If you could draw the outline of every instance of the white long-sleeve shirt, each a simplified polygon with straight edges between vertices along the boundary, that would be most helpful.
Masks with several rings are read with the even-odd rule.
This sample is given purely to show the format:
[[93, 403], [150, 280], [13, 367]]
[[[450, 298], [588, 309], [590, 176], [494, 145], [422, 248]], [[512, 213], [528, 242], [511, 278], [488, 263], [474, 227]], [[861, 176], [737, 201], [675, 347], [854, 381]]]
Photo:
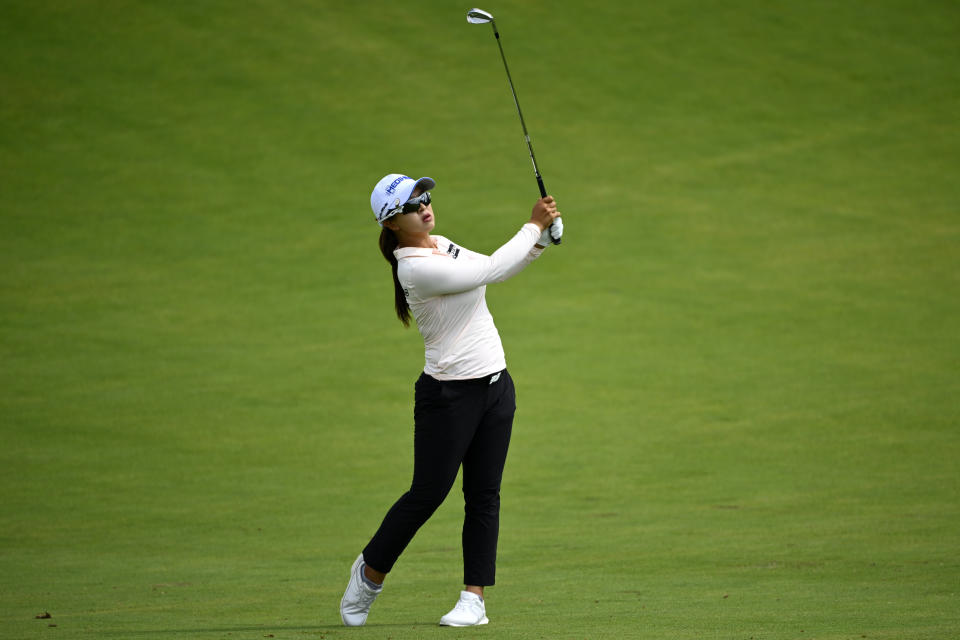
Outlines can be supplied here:
[[503, 370], [506, 366], [501, 340], [485, 301], [486, 284], [503, 281], [518, 273], [543, 252], [535, 245], [542, 231], [535, 225], [527, 222], [514, 237], [489, 256], [473, 252], [456, 245], [443, 236], [432, 236], [436, 249], [407, 247], [395, 249], [394, 254], [398, 261], [398, 278], [425, 344], [425, 373], [439, 380], [456, 380], [478, 378]]

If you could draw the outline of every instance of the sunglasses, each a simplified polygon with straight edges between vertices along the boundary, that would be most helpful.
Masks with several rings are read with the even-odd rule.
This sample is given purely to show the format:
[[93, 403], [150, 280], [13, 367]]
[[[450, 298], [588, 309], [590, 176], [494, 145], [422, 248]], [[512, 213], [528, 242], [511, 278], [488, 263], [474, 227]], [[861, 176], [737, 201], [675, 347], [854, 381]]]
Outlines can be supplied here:
[[401, 213], [406, 214], [416, 212], [418, 211], [421, 205], [429, 205], [431, 202], [431, 196], [429, 192], [425, 192], [416, 198], [412, 198], [403, 204], [399, 211]]

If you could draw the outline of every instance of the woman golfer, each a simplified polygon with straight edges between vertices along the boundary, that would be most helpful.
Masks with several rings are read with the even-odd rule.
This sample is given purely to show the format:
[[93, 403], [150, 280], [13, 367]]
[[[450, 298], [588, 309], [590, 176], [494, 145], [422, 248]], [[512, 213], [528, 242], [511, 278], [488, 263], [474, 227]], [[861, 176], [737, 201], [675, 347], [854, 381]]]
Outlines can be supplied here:
[[459, 627], [486, 624], [484, 587], [494, 584], [499, 521], [500, 487], [515, 410], [514, 384], [507, 370], [501, 341], [485, 301], [486, 284], [507, 280], [539, 256], [552, 237], [562, 236], [562, 224], [552, 196], [536, 201], [529, 221], [491, 256], [474, 253], [441, 236], [429, 234], [436, 224], [429, 191], [436, 185], [433, 179], [391, 174], [378, 181], [371, 195], [372, 210], [381, 228], [380, 249], [392, 267], [396, 313], [405, 326], [413, 315], [425, 344], [425, 368], [415, 385], [414, 473], [411, 487], [388, 511], [379, 529], [354, 563], [340, 609], [344, 625], [362, 626], [387, 574], [416, 533], [446, 498], [462, 464], [465, 513], [462, 535], [465, 586], [455, 607], [440, 619], [440, 625]]

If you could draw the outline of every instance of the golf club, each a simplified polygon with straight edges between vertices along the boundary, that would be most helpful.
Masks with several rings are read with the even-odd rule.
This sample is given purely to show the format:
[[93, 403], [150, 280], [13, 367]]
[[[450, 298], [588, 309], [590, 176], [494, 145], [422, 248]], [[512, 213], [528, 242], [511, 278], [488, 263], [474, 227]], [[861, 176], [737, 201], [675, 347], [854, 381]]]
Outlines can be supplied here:
[[[529, 134], [525, 123], [500, 40], [500, 36], [493, 17], [490, 13], [477, 8], [473, 8], [467, 12], [467, 21], [472, 24], [479, 24], [490, 23], [493, 29], [513, 97], [521, 123], [524, 136], [535, 173], [541, 197], [547, 196], [543, 180], [537, 165]], [[560, 239], [550, 238], [554, 245], [562, 243]]]

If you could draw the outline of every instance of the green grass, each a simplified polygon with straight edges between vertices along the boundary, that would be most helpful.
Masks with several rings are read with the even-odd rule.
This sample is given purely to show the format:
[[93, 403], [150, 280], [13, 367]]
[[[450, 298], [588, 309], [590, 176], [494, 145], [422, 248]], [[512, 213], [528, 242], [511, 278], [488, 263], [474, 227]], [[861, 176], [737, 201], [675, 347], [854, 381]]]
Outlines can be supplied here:
[[457, 631], [434, 626], [456, 597], [460, 575], [458, 490], [425, 526], [396, 567], [366, 629], [341, 628], [337, 608], [350, 563], [410, 480], [413, 384], [422, 361], [422, 343], [392, 317], [390, 275], [377, 250], [367, 195], [387, 171], [433, 176], [439, 231], [477, 250], [492, 251], [523, 222], [537, 191], [490, 30], [465, 24], [465, 5], [447, 2], [5, 2], [0, 9], [0, 594], [0, 636], [7, 638], [621, 638], [848, 639], [951, 638], [959, 635], [960, 539], [960, 268], [960, 9], [952, 2], [828, 2], [504, 3], [492, 6], [548, 188], [559, 200], [569, 235], [524, 274], [487, 292], [518, 387], [519, 407], [504, 489], [498, 585], [488, 592], [490, 627]]

